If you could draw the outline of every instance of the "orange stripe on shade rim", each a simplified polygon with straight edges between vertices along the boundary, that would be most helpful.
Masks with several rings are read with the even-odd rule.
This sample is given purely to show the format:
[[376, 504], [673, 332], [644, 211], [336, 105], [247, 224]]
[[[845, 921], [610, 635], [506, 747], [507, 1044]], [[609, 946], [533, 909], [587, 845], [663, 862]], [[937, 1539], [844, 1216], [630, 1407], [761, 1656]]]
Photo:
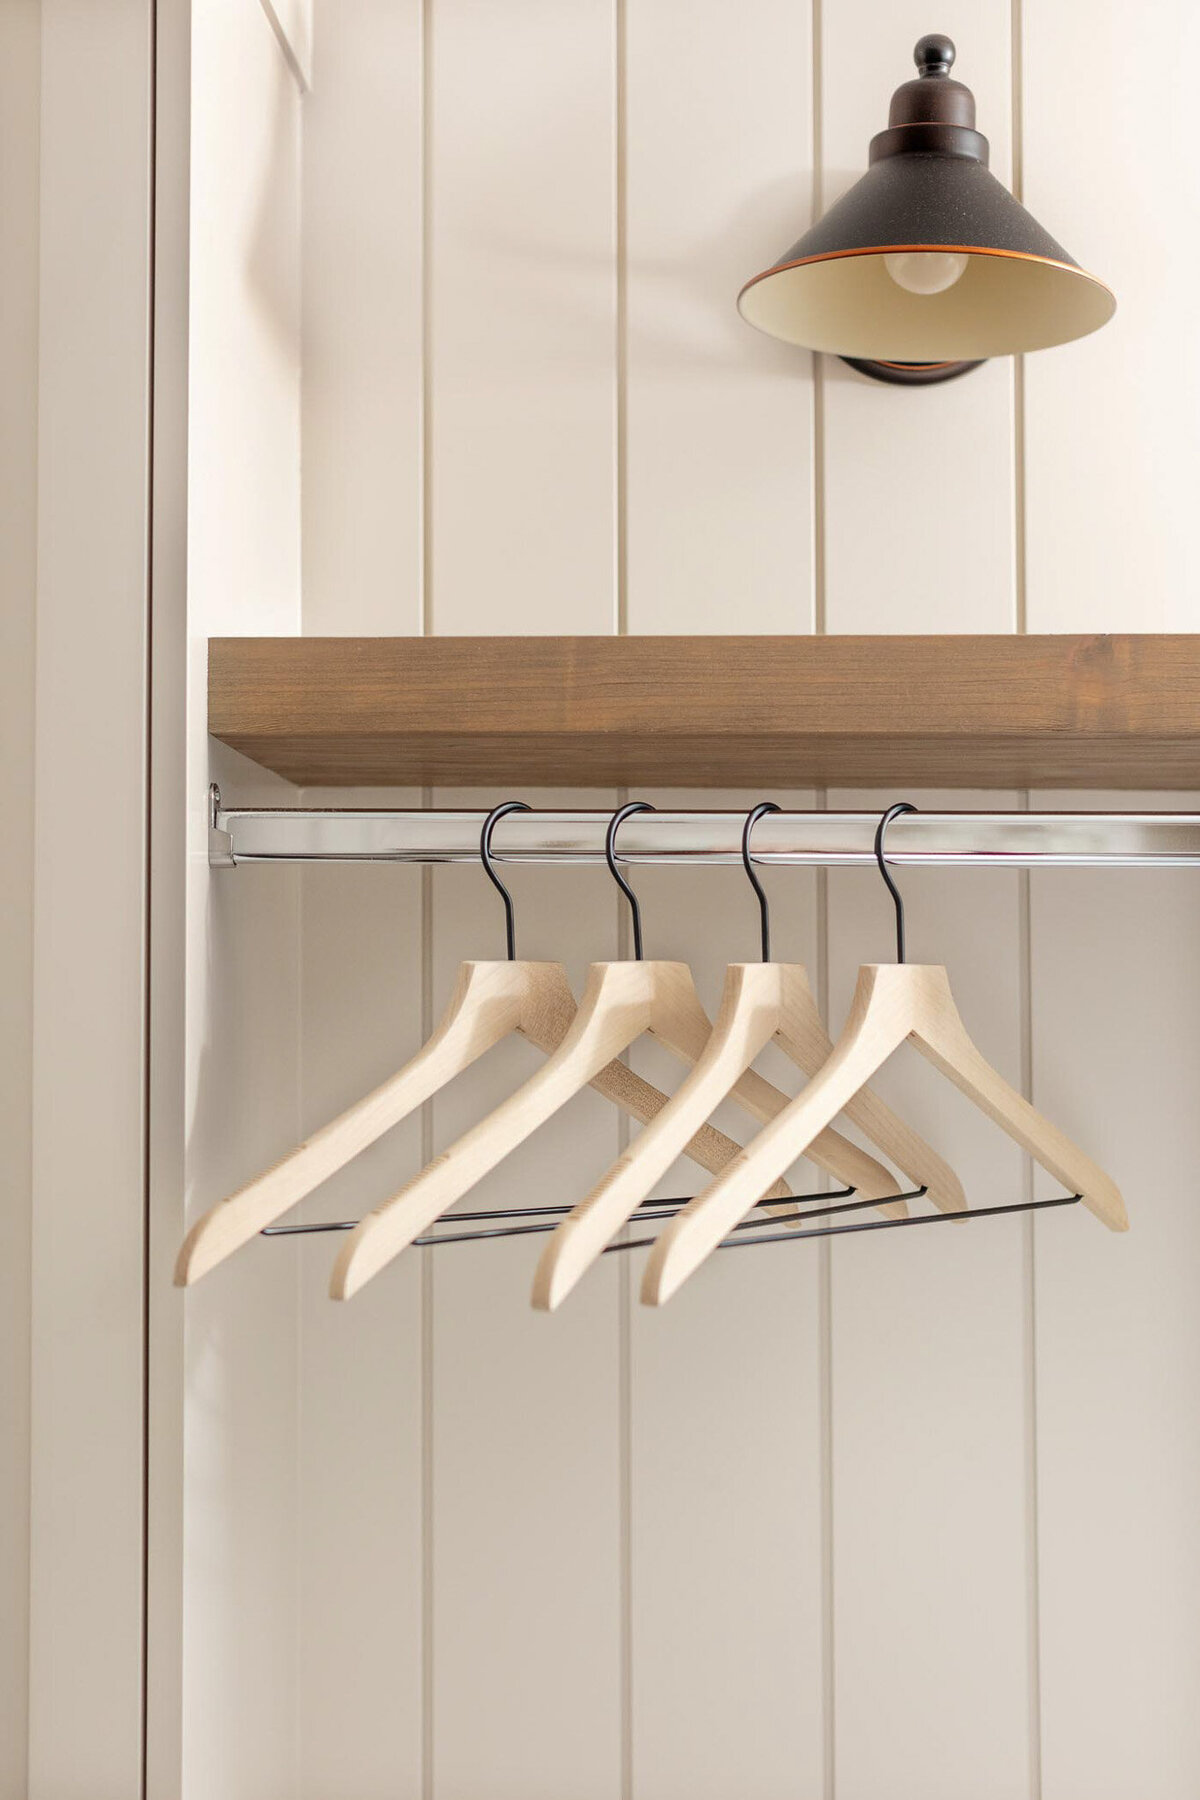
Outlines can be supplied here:
[[1108, 285], [1073, 262], [1046, 257], [1035, 253], [966, 244], [907, 243], [857, 247], [815, 254], [772, 266], [749, 279], [738, 293], [738, 302], [754, 286], [766, 278], [808, 265], [859, 256], [876, 256], [909, 252], [965, 254], [971, 256], [988, 256], [1027, 261], [1062, 270], [1087, 280], [1104, 290], [1115, 301], [1115, 295]]

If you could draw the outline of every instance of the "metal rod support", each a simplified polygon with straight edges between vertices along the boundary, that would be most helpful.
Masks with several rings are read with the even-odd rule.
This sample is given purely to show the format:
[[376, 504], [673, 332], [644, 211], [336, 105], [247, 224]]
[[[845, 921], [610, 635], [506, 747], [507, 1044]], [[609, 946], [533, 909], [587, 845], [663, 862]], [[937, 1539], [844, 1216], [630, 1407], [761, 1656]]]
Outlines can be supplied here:
[[[896, 866], [1113, 867], [1200, 867], [1200, 813], [925, 812], [896, 817], [888, 832], [887, 861]], [[478, 863], [480, 834], [487, 810], [226, 809], [214, 789], [211, 808], [210, 861], [217, 867], [248, 863], [393, 862], [421, 864]], [[648, 811], [625, 819], [620, 832], [619, 861], [631, 865], [740, 866], [745, 811]], [[881, 809], [854, 812], [784, 811], [760, 817], [754, 831], [754, 861], [759, 866], [874, 866], [873, 843]], [[603, 866], [605, 833], [611, 814], [603, 811], [533, 811], [506, 816], [496, 827], [492, 852], [497, 863]]]

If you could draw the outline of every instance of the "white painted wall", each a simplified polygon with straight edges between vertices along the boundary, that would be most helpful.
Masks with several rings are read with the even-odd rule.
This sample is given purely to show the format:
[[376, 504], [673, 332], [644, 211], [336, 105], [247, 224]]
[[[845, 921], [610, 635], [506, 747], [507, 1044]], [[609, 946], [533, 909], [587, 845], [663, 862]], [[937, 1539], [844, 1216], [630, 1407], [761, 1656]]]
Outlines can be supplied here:
[[[201, 1208], [407, 1056], [442, 1005], [459, 957], [493, 953], [501, 927], [495, 897], [471, 870], [206, 871], [203, 643], [212, 632], [997, 631], [1198, 626], [1182, 503], [1195, 479], [1196, 370], [1185, 340], [1198, 251], [1176, 222], [1195, 211], [1191, 164], [1123, 121], [1146, 9], [1069, 0], [956, 1], [935, 21], [907, 0], [764, 0], [750, 8], [648, 1], [315, 0], [315, 8], [213, 0], [194, 8], [191, 50], [188, 727], [182, 1186]], [[1187, 877], [973, 874], [907, 878], [914, 954], [945, 960], [981, 1046], [1114, 1171], [1135, 1216], [1126, 1240], [1073, 1215], [714, 1262], [662, 1316], [638, 1309], [633, 1263], [601, 1269], [553, 1320], [528, 1311], [529, 1254], [518, 1247], [405, 1257], [349, 1308], [325, 1303], [326, 1246], [261, 1245], [158, 1313], [181, 1334], [185, 1408], [178, 1526], [179, 1618], [151, 1610], [151, 1794], [199, 1800], [408, 1800], [730, 1800], [1191, 1800], [1200, 1787], [1197, 1353], [1191, 1167], [1198, 961]], [[1118, 287], [1119, 321], [1094, 340], [923, 393], [884, 389], [752, 335], [732, 314], [733, 292], [853, 178], [917, 36], [935, 22], [955, 36], [995, 157], [1053, 231]], [[868, 875], [779, 878], [778, 950], [808, 961], [838, 1022], [858, 961], [885, 950], [888, 913]], [[752, 951], [755, 916], [736, 872], [652, 872], [642, 880], [650, 953], [687, 956], [711, 1001], [725, 961]], [[520, 1077], [530, 1053], [510, 1046], [311, 1202], [326, 1217], [376, 1200]], [[620, 950], [617, 904], [603, 877], [522, 872], [513, 880], [523, 952], [584, 964]], [[1026, 1191], [1023, 1162], [926, 1069], [898, 1065], [890, 1089], [987, 1201]], [[488, 1184], [489, 1195], [583, 1193], [621, 1141], [612, 1113], [587, 1095]], [[229, 794], [250, 802], [291, 792], [229, 756], [212, 765]], [[1163, 1], [1153, 28], [1189, 71], [1190, 9]], [[1187, 93], [1170, 77], [1164, 134], [1186, 132]], [[179, 1189], [160, 1195], [159, 1240], [181, 1227]], [[178, 1694], [154, 1694], [162, 1654]]]

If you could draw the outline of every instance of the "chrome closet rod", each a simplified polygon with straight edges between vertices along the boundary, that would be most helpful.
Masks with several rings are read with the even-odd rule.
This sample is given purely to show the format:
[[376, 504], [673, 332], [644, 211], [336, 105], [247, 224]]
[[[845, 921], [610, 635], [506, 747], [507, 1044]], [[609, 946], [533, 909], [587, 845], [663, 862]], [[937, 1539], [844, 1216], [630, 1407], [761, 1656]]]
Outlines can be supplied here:
[[[922, 811], [897, 818], [888, 832], [888, 861], [902, 866], [1111, 867], [1200, 867], [1200, 813], [945, 812]], [[241, 863], [402, 862], [421, 864], [477, 862], [485, 810], [266, 809], [224, 807], [214, 789], [211, 806], [210, 861], [217, 867]], [[888, 797], [882, 797], [877, 811], [784, 811], [761, 818], [754, 831], [754, 858], [763, 865], [848, 866], [873, 864], [874, 833]], [[619, 856], [624, 864], [739, 865], [744, 810], [662, 811], [631, 816], [621, 828]], [[492, 845], [496, 862], [550, 865], [602, 865], [608, 812], [593, 809], [514, 813], [498, 823]]]

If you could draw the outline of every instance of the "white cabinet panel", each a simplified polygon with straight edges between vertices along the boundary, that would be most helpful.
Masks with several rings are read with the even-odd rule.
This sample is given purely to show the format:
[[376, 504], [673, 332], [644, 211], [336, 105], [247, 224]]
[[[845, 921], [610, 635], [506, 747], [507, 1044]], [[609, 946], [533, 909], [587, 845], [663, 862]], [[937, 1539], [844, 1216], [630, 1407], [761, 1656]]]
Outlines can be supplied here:
[[29, 1595], [31, 1112], [34, 772], [34, 711], [37, 539], [38, 152], [40, 67], [39, 10], [33, 0], [0, 11], [0, 257], [7, 272], [0, 321], [0, 380], [7, 400], [0, 418], [0, 535], [5, 547], [0, 589], [0, 777], [5, 799], [5, 833], [9, 849], [0, 867], [0, 1129], [6, 1149], [6, 1200], [0, 1212], [0, 1443], [6, 1445], [0, 1468], [0, 1795], [27, 1792]]
[[149, 320], [151, 7], [144, 0], [44, 1], [41, 10], [40, 206], [38, 348], [36, 705], [33, 876], [32, 1240], [29, 1246], [31, 1383], [28, 1793], [135, 1793], [141, 1772], [143, 1556], [145, 1154], [145, 897]]

